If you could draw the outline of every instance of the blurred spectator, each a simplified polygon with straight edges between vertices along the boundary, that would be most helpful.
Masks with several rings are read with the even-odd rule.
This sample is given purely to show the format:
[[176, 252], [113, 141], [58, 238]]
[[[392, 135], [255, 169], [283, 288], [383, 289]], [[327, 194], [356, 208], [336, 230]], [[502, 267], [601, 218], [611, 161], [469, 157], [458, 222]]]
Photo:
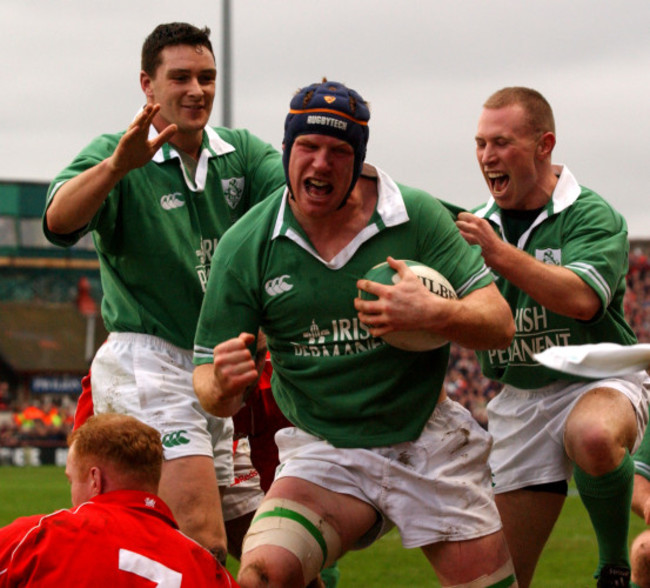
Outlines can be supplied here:
[[0, 381], [0, 412], [8, 411], [10, 402], [9, 386], [8, 382]]
[[473, 351], [452, 344], [449, 366], [444, 386], [449, 397], [459, 402], [472, 413], [481, 426], [487, 428], [487, 416], [486, 407], [487, 403], [496, 393], [500, 389], [500, 385], [484, 377]]
[[66, 446], [67, 437], [72, 430], [75, 399], [67, 396], [53, 398], [35, 399], [13, 408], [10, 420], [4, 421], [0, 428], [0, 446], [16, 447], [28, 445], [39, 446]]
[[625, 309], [626, 317], [633, 328], [640, 343], [650, 342], [650, 260], [647, 254], [638, 247], [630, 252], [630, 267], [627, 278], [627, 290], [625, 300]]

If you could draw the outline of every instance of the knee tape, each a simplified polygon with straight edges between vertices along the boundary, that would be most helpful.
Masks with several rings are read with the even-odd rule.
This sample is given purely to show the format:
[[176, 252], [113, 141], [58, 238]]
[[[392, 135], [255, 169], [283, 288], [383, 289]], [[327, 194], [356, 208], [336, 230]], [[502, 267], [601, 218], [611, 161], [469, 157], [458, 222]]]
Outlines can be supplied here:
[[266, 545], [275, 545], [285, 548], [296, 556], [301, 564], [305, 583], [317, 577], [320, 570], [333, 564], [340, 557], [341, 546], [340, 537], [331, 525], [313, 511], [296, 502], [285, 499], [272, 498], [264, 502], [257, 511], [243, 542], [242, 553], [246, 553], [259, 546]]
[[483, 575], [476, 579], [469, 582], [448, 587], [449, 588], [517, 588], [518, 584], [516, 580], [515, 572], [512, 560], [509, 560], [505, 565], [489, 575]]

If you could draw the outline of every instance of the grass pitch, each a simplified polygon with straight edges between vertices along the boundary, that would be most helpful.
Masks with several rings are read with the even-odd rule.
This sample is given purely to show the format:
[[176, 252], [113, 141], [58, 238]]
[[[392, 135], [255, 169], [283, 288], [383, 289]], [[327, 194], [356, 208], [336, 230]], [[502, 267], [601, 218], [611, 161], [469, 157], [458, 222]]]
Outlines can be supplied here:
[[[597, 562], [597, 546], [587, 513], [572, 486], [563, 510], [542, 556], [531, 588], [595, 588], [595, 581], [591, 578]], [[427, 586], [440, 586], [420, 550], [405, 550], [401, 545], [399, 536], [394, 530], [365, 551], [348, 553], [339, 563], [341, 574], [340, 588], [355, 588], [361, 586], [389, 588], [417, 588]], [[2, 466], [0, 470], [0, 526], [6, 525], [19, 516], [38, 513], [43, 513], [70, 506], [69, 487], [63, 468], [54, 466], [24, 467]], [[646, 527], [637, 516], [631, 515], [630, 539]], [[236, 562], [231, 561], [228, 567], [233, 571], [237, 570]]]

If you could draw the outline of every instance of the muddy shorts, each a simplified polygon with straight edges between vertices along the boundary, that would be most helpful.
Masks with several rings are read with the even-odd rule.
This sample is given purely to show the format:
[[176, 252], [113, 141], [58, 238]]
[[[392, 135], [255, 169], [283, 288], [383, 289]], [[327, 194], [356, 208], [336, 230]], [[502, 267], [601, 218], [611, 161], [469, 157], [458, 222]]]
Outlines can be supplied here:
[[388, 446], [363, 449], [336, 448], [327, 442], [294, 427], [282, 429], [275, 434], [281, 463], [275, 478], [292, 476], [304, 479], [329, 490], [353, 496], [373, 506], [381, 516], [378, 524], [357, 543], [356, 548], [364, 548], [396, 525], [405, 548], [415, 548], [443, 541], [459, 541], [481, 537], [499, 531], [501, 523], [494, 501], [487, 459], [491, 445], [491, 436], [478, 425], [469, 412], [454, 400], [446, 399], [439, 403], [417, 440]]
[[264, 495], [260, 485], [260, 476], [251, 463], [249, 442], [245, 437], [235, 441], [233, 446], [234, 466], [234, 483], [222, 490], [222, 506], [224, 521], [229, 521], [256, 510], [261, 503]]

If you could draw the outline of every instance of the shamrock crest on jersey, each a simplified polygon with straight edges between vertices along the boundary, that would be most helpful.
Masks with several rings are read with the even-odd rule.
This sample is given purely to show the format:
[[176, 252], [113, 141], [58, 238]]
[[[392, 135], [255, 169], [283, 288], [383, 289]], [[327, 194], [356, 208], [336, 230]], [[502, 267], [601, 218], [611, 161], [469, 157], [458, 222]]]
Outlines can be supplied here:
[[535, 256], [537, 260], [541, 261], [546, 264], [560, 266], [561, 264], [561, 249], [556, 249], [548, 248], [546, 249], [537, 249], [535, 252]]
[[228, 179], [222, 179], [221, 182], [225, 200], [233, 211], [239, 203], [244, 193], [244, 178], [230, 178]]

